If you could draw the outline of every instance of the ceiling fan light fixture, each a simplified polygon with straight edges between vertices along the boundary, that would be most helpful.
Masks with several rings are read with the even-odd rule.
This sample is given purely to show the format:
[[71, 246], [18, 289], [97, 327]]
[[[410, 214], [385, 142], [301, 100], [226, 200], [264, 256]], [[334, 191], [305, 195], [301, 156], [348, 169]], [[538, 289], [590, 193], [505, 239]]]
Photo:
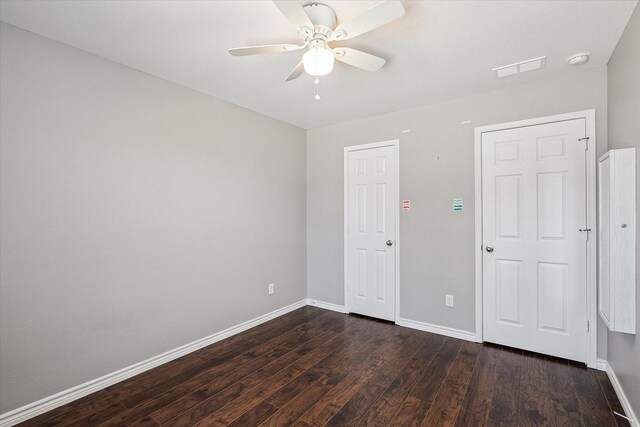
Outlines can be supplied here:
[[329, 6], [314, 1], [303, 5], [301, 0], [271, 0], [298, 33], [303, 43], [299, 45], [288, 43], [241, 47], [229, 49], [230, 55], [239, 56], [288, 52], [296, 50], [309, 49], [286, 78], [287, 82], [297, 78], [304, 72], [316, 77], [316, 88], [319, 76], [327, 75], [332, 71], [336, 60], [359, 69], [371, 72], [378, 71], [386, 62], [383, 58], [355, 49], [345, 47], [333, 48], [330, 44], [337, 41], [348, 40], [378, 28], [403, 16], [406, 12], [401, 0], [383, 0], [353, 17], [342, 22], [338, 26], [335, 11]]
[[309, 74], [315, 76], [322, 76], [331, 72], [334, 66], [335, 59], [332, 51], [326, 48], [318, 46], [310, 48], [304, 55], [302, 59], [305, 71]]

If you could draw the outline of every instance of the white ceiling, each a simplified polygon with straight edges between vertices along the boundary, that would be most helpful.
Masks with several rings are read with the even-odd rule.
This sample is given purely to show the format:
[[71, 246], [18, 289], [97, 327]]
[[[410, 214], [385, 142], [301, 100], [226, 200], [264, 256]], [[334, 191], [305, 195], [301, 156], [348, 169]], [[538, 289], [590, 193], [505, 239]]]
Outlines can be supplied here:
[[[247, 57], [233, 57], [226, 52], [228, 48], [249, 45], [299, 42], [296, 32], [270, 1], [149, 1], [1, 0], [0, 20], [162, 78], [307, 129], [463, 96], [603, 65], [607, 63], [638, 0], [524, 1], [403, 1], [407, 13], [403, 18], [343, 44], [384, 57], [389, 62], [379, 71], [371, 74], [338, 62], [333, 72], [320, 81], [321, 100], [316, 101], [312, 76], [305, 75], [285, 84], [285, 78], [301, 57], [303, 51]], [[547, 56], [546, 69], [498, 80], [491, 68], [543, 55]], [[339, 23], [378, 2], [325, 0], [336, 11]], [[590, 62], [578, 68], [566, 64], [567, 56], [580, 51], [592, 51]]]

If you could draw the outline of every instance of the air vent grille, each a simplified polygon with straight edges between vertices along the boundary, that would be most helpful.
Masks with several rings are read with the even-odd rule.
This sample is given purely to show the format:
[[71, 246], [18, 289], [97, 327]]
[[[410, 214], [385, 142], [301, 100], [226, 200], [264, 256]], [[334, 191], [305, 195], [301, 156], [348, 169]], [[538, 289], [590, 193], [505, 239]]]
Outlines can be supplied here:
[[491, 69], [496, 73], [498, 78], [501, 78], [514, 75], [525, 72], [532, 71], [544, 68], [546, 64], [546, 56], [535, 58], [499, 67]]

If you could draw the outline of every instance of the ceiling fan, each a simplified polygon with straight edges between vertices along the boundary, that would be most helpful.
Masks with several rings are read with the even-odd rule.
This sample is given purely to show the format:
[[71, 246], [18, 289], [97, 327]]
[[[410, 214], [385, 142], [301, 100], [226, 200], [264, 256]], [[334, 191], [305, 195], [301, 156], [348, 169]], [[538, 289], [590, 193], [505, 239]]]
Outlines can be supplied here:
[[235, 56], [241, 56], [268, 53], [288, 52], [296, 50], [307, 49], [301, 60], [287, 77], [286, 82], [299, 77], [304, 70], [309, 74], [316, 77], [325, 75], [332, 71], [335, 59], [355, 67], [372, 72], [377, 71], [386, 63], [384, 59], [359, 50], [346, 47], [331, 47], [331, 43], [351, 39], [384, 25], [403, 16], [405, 12], [401, 0], [385, 0], [371, 7], [360, 14], [342, 23], [336, 27], [337, 21], [335, 12], [327, 5], [313, 2], [303, 5], [297, 0], [273, 0], [274, 4], [298, 31], [303, 44], [276, 44], [235, 48], [229, 49], [229, 53]]

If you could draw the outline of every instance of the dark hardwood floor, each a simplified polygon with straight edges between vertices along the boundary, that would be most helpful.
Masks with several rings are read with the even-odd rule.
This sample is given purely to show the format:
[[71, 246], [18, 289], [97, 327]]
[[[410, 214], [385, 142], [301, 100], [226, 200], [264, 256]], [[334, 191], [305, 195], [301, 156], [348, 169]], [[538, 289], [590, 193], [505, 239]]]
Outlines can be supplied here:
[[95, 393], [26, 422], [21, 425], [216, 426], [292, 425], [297, 426], [351, 425], [366, 426], [543, 426], [607, 426], [626, 425], [612, 411], [623, 412], [606, 374], [567, 361], [487, 344], [483, 345], [399, 327], [389, 323], [335, 313], [312, 307], [305, 307]]

